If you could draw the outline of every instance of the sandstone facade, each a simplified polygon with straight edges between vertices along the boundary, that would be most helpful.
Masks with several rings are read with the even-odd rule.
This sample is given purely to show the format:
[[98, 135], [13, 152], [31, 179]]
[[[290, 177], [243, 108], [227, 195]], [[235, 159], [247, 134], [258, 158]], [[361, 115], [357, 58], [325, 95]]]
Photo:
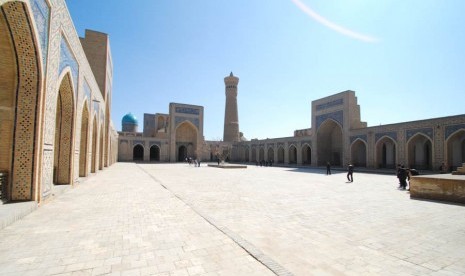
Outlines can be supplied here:
[[0, 144], [0, 170], [8, 175], [7, 180], [2, 185], [6, 195], [4, 199], [13, 201], [42, 200], [46, 198], [52, 193], [54, 184], [72, 185], [79, 181], [79, 177], [85, 177], [115, 162], [117, 154], [117, 134], [110, 119], [112, 86], [112, 63], [108, 35], [92, 31], [86, 31], [86, 36], [80, 39], [77, 35], [64, 0], [30, 0], [18, 1], [0, 0], [0, 129], [2, 140]]

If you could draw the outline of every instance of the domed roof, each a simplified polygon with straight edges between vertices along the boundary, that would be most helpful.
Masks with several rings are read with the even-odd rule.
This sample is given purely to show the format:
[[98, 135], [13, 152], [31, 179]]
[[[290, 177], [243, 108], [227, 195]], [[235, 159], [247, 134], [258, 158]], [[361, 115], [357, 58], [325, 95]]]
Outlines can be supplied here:
[[122, 119], [122, 124], [129, 124], [138, 125], [138, 123], [137, 118], [131, 113], [129, 113], [125, 115]]

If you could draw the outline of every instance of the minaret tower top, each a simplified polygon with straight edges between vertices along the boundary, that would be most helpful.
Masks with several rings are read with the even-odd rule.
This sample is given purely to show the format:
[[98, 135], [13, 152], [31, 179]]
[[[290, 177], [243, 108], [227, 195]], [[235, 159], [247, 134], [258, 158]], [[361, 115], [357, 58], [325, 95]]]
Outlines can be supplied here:
[[231, 71], [230, 75], [224, 78], [225, 86], [226, 100], [225, 111], [224, 132], [223, 141], [228, 142], [236, 142], [240, 140], [239, 129], [239, 125], [237, 103], [237, 87], [239, 80], [239, 78], [233, 75]]

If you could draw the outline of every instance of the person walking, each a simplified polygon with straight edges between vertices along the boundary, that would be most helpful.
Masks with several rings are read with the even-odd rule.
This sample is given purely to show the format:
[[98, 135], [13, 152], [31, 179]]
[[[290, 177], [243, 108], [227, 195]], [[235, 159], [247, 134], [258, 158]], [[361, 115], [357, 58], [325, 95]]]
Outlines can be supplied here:
[[331, 175], [331, 166], [330, 162], [327, 162], [326, 169], [327, 169], [326, 173], [327, 175]]
[[353, 182], [353, 175], [354, 167], [353, 165], [349, 163], [348, 166], [348, 170], [347, 177], [348, 181]]

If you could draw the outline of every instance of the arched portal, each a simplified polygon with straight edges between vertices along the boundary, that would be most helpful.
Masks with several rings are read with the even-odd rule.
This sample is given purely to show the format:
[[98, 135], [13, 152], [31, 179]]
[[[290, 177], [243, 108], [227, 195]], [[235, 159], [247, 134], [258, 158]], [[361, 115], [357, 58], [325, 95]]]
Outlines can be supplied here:
[[297, 150], [295, 146], [293, 145], [292, 144], [289, 148], [289, 164], [296, 164], [297, 162]]
[[247, 146], [245, 149], [245, 160], [244, 158], [245, 162], [249, 162], [249, 149]]
[[351, 164], [352, 164], [356, 167], [366, 167], [367, 165], [367, 161], [366, 163], [367, 157], [367, 147], [365, 142], [359, 139], [358, 139], [352, 143], [351, 148]]
[[150, 161], [160, 161], [160, 148], [156, 145], [152, 145], [150, 148]]
[[18, 1], [10, 1], [0, 6], [0, 124], [0, 137], [1, 141], [0, 152], [0, 170], [8, 173], [8, 183], [5, 183], [7, 189], [4, 197], [8, 200], [34, 200], [37, 195], [37, 184], [34, 180], [38, 165], [37, 161], [38, 143], [38, 134], [37, 129], [39, 113], [40, 94], [40, 82], [41, 78], [40, 63], [36, 41], [27, 6], [22, 2]]
[[105, 146], [104, 139], [104, 130], [103, 125], [100, 125], [100, 136], [99, 134], [100, 139], [99, 148], [99, 170], [102, 170], [104, 165], [104, 151], [105, 153], [104, 144]]
[[252, 149], [252, 157], [251, 161], [253, 162], [257, 162], [258, 161], [256, 152], [256, 148], [254, 146]]
[[97, 158], [97, 132], [97, 120], [95, 114], [94, 116], [93, 122], [92, 139], [92, 146], [91, 165], [91, 172], [94, 173], [96, 172]]
[[447, 158], [448, 166], [450, 166], [452, 170], [454, 170], [458, 167], [462, 166], [463, 163], [465, 163], [465, 130], [463, 129], [460, 130], [456, 132], [447, 139]]
[[178, 162], [180, 162], [185, 161], [188, 156], [187, 151], [187, 147], [183, 145], [179, 147], [178, 152], [178, 160], [177, 158]]
[[71, 184], [72, 153], [73, 135], [73, 119], [74, 115], [73, 92], [71, 78], [68, 72], [63, 78], [60, 85], [57, 98], [56, 113], [55, 135], [54, 152], [54, 184]]
[[110, 141], [109, 125], [110, 123], [110, 106], [109, 93], [107, 93], [105, 99], [105, 106], [106, 104], [105, 111], [105, 130], [104, 134], [105, 138], [103, 150], [104, 156], [104, 166], [107, 167], [110, 165], [109, 155]]
[[133, 147], [133, 161], [143, 161], [144, 153], [144, 147], [142, 145], [138, 144]]
[[278, 158], [277, 163], [282, 164], [284, 163], [284, 149], [281, 145], [278, 149]]
[[274, 149], [271, 147], [268, 148], [267, 157], [268, 161], [274, 161]]
[[301, 150], [302, 156], [302, 163], [305, 165], [310, 165], [311, 163], [311, 149], [309, 145], [307, 144], [305, 144], [302, 148], [302, 152]]
[[[176, 143], [178, 151], [177, 155], [178, 157], [178, 161], [183, 161], [187, 157], [197, 158], [197, 150], [198, 140], [197, 142], [198, 133], [197, 129], [192, 123], [188, 121], [184, 121], [184, 122], [178, 125], [176, 129]], [[180, 159], [181, 154], [180, 149], [182, 145], [186, 149], [185, 158]]]
[[386, 136], [382, 138], [376, 143], [376, 164], [375, 164], [377, 168], [395, 168], [396, 166], [396, 145], [393, 139], [389, 137]]
[[340, 125], [331, 119], [328, 119], [322, 123], [318, 129], [317, 136], [318, 150], [317, 148], [318, 164], [320, 166], [324, 166], [328, 162], [335, 166], [341, 166], [342, 164], [343, 153], [342, 140], [342, 129]]
[[84, 102], [83, 107], [83, 109], [81, 117], [81, 127], [80, 144], [79, 165], [79, 177], [83, 177], [87, 176], [87, 154], [88, 148], [89, 116], [89, 111], [87, 106], [87, 102]]
[[260, 148], [259, 151], [259, 160], [260, 162], [265, 160], [264, 153], [264, 148]]
[[432, 143], [429, 138], [422, 134], [417, 134], [409, 140], [407, 144], [408, 152], [408, 166], [411, 168], [426, 170], [432, 170]]

